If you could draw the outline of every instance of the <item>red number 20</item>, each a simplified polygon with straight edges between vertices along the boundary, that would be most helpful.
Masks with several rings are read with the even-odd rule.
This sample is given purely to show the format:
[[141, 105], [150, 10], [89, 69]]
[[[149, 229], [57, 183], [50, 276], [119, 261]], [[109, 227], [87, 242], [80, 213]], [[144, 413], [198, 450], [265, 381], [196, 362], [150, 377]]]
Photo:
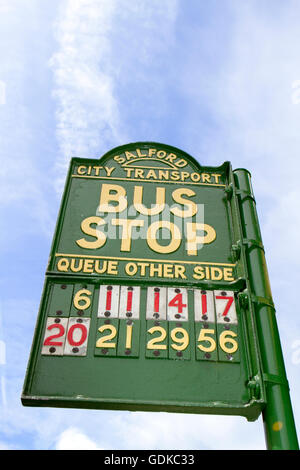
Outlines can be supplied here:
[[62, 337], [63, 336], [65, 332], [65, 328], [60, 324], [52, 324], [48, 326], [47, 330], [58, 329], [59, 331], [59, 333], [52, 335], [46, 338], [43, 344], [45, 346], [62, 346], [64, 342], [60, 341], [53, 341], [53, 339]]

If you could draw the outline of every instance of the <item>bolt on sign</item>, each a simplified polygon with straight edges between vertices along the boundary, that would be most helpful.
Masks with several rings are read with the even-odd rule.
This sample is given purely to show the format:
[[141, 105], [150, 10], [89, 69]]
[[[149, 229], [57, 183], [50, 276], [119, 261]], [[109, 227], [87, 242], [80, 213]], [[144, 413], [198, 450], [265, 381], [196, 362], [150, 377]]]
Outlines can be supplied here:
[[[266, 403], [266, 390], [254, 311], [246, 246], [256, 247], [254, 236], [245, 239], [244, 224], [238, 198], [242, 194], [229, 161], [218, 167], [201, 166], [194, 158], [177, 148], [157, 143], [133, 143], [113, 149], [99, 159], [72, 158], [52, 246], [40, 308], [22, 396], [23, 405], [160, 411], [241, 415], [252, 421], [258, 417]], [[253, 196], [244, 194], [248, 201]]]

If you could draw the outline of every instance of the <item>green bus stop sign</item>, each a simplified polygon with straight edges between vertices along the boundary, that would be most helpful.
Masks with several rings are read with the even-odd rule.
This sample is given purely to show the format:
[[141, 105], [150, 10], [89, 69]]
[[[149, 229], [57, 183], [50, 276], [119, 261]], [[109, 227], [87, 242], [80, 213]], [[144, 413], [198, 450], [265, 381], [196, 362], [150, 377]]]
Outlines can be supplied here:
[[[218, 167], [202, 166], [185, 152], [165, 144], [138, 142], [115, 148], [98, 160], [72, 158], [52, 246], [39, 313], [22, 396], [23, 405], [159, 411], [240, 415], [251, 421], [257, 419], [277, 385], [286, 386], [284, 371], [266, 370], [259, 336], [264, 327], [257, 319], [258, 309], [273, 308], [256, 214], [253, 210], [254, 199], [247, 170], [232, 171], [229, 161]], [[253, 279], [255, 268], [259, 272]]]

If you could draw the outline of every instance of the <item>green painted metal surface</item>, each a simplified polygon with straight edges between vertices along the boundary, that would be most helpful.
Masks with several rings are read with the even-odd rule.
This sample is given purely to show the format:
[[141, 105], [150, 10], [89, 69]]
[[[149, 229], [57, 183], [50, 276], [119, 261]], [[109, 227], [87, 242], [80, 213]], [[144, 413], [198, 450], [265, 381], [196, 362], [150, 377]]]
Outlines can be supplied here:
[[[246, 214], [240, 210], [239, 180], [234, 177], [229, 161], [218, 167], [202, 167], [196, 160], [179, 149], [158, 143], [133, 143], [112, 150], [98, 160], [72, 158], [52, 246], [22, 397], [23, 405], [161, 411], [240, 415], [255, 421], [266, 405], [266, 390], [263, 372], [264, 353], [258, 340], [257, 331], [261, 328], [253, 307], [252, 289], [255, 296], [266, 296], [264, 292], [249, 284], [248, 277], [253, 277], [249, 258], [255, 255], [244, 250], [245, 239], [259, 240], [255, 233], [243, 233]], [[195, 321], [195, 290], [202, 292], [217, 291], [233, 293], [237, 322], [211, 320]], [[105, 307], [99, 304], [101, 286], [139, 288], [139, 318], [105, 316]], [[187, 317], [147, 318], [147, 297], [151, 286], [188, 292], [183, 308], [182, 297], [169, 297], [166, 304], [186, 311]], [[62, 327], [64, 319], [69, 322], [74, 317], [77, 325]], [[89, 331], [82, 326], [85, 319], [89, 319]], [[52, 326], [48, 331], [46, 321], [50, 318]], [[71, 354], [63, 354], [67, 343]], [[106, 306], [112, 301], [107, 293]], [[264, 280], [267, 274], [264, 270], [261, 275]], [[260, 258], [253, 263], [262, 263]]]
[[263, 377], [266, 389], [267, 406], [263, 409], [263, 416], [267, 447], [271, 450], [298, 450], [299, 448], [289, 391], [289, 387], [286, 374], [273, 302], [262, 240], [257, 216], [255, 199], [252, 190], [250, 173], [243, 169], [236, 169], [234, 173], [236, 185], [236, 194], [239, 203], [241, 219], [243, 250], [248, 269], [249, 277], [247, 284], [247, 290], [252, 302], [250, 303], [255, 317], [257, 328], [257, 336], [259, 341], [262, 363]]

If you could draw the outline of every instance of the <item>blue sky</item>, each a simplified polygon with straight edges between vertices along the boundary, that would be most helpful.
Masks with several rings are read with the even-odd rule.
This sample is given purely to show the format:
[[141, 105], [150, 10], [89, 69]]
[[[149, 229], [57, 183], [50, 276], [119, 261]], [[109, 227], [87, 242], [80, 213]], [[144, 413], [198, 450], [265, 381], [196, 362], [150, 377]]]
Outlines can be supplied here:
[[297, 0], [221, 0], [17, 0], [0, 0], [0, 125], [1, 257], [2, 263], [0, 305], [0, 449], [65, 449], [70, 448], [139, 449], [265, 449], [262, 420], [252, 423], [238, 417], [190, 416], [167, 414], [27, 408], [21, 406], [20, 397], [54, 229], [69, 159], [73, 156], [97, 158], [115, 146], [136, 141], [156, 141], [176, 146], [196, 157], [202, 165], [219, 165], [228, 160], [236, 167], [244, 167], [251, 170], [264, 243], [298, 432], [300, 424], [300, 406], [297, 400], [300, 390], [300, 318], [298, 312], [299, 252], [300, 88], [299, 31], [300, 5]]

